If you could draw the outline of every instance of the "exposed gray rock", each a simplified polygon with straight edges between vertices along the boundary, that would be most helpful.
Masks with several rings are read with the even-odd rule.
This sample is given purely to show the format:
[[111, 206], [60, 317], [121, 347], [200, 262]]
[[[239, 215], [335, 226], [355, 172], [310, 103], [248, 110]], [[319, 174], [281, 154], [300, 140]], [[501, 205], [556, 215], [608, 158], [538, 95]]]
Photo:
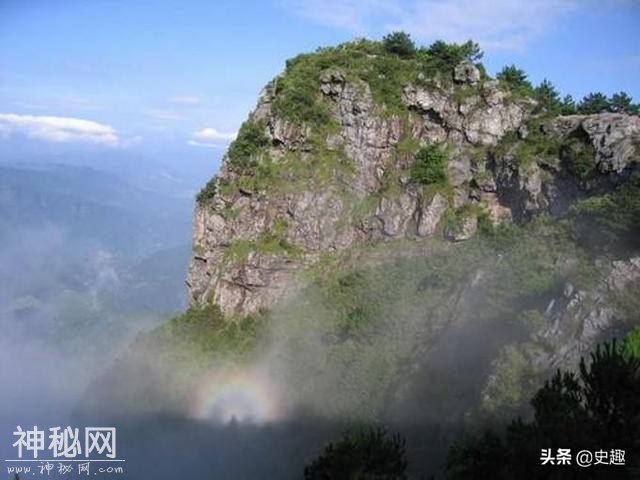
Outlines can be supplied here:
[[623, 290], [629, 283], [638, 280], [640, 277], [640, 257], [635, 257], [625, 261], [613, 261], [613, 270], [606, 280], [606, 284], [609, 290], [614, 292]]
[[454, 189], [452, 193], [452, 202], [454, 209], [459, 209], [468, 204], [470, 196], [469, 197], [469, 192], [466, 187], [462, 186], [464, 187], [459, 187]]
[[454, 77], [455, 81], [462, 83], [466, 83], [474, 85], [478, 83], [481, 77], [479, 69], [471, 62], [466, 60], [456, 66], [454, 70]]
[[478, 96], [472, 96], [465, 99], [462, 107], [454, 99], [452, 92], [430, 88], [424, 88], [411, 85], [407, 85], [403, 92], [403, 100], [408, 107], [420, 113], [423, 117], [425, 124], [425, 130], [432, 131], [431, 141], [442, 141], [447, 140], [459, 143], [466, 141], [475, 145], [495, 145], [499, 139], [508, 131], [517, 129], [529, 116], [535, 105], [534, 101], [522, 100], [506, 101], [508, 97], [495, 86], [491, 86], [489, 92], [482, 97]]
[[[404, 85], [401, 95], [409, 114], [405, 117], [388, 114], [384, 107], [375, 103], [369, 86], [360, 82], [351, 82], [341, 69], [329, 68], [320, 75], [318, 93], [340, 127], [325, 137], [326, 148], [349, 164], [349, 173], [337, 172], [331, 181], [309, 178], [306, 186], [278, 191], [252, 191], [251, 183], [234, 191], [221, 188], [214, 198], [196, 206], [194, 218], [194, 250], [187, 281], [191, 304], [217, 302], [226, 316], [249, 314], [270, 307], [290, 289], [298, 272], [314, 262], [326, 252], [350, 249], [368, 241], [434, 236], [447, 208], [458, 209], [471, 202], [477, 202], [485, 209], [494, 223], [550, 209], [564, 198], [574, 198], [580, 193], [578, 185], [558, 183], [551, 167], [534, 161], [524, 166], [512, 153], [496, 159], [472, 160], [476, 147], [495, 145], [507, 132], [518, 130], [523, 138], [536, 102], [513, 98], [492, 80], [473, 87], [477, 71], [467, 66], [457, 68], [458, 87]], [[637, 157], [638, 118], [616, 114], [562, 117], [546, 126], [550, 135], [568, 136], [583, 132], [598, 152], [598, 169], [607, 175], [627, 170]], [[263, 123], [270, 142], [264, 154], [276, 163], [292, 152], [298, 154], [301, 162], [313, 162], [317, 145], [311, 127], [285, 121], [274, 112], [277, 78], [265, 87], [250, 118]], [[399, 154], [397, 146], [408, 136], [423, 144], [446, 142], [452, 152], [446, 170], [448, 182], [453, 187], [448, 197], [438, 192], [426, 201], [408, 173], [414, 159], [410, 154]], [[273, 235], [276, 224], [284, 227], [281, 241], [294, 246], [297, 252], [264, 253], [256, 247], [266, 235]], [[444, 235], [452, 241], [462, 241], [471, 237], [477, 229], [477, 217], [471, 214]], [[234, 183], [240, 174], [229, 168], [226, 157], [218, 177], [220, 182]], [[238, 248], [241, 241], [250, 254], [242, 258], [233, 255]], [[454, 95], [454, 88], [475, 89], [461, 97]], [[390, 191], [384, 188], [390, 180], [395, 183]]]
[[343, 70], [332, 68], [334, 69], [329, 69], [322, 73], [320, 80], [321, 80], [321, 86], [320, 88], [323, 94], [333, 97], [339, 97], [344, 89], [345, 81], [345, 76]]
[[470, 159], [466, 156], [457, 156], [449, 161], [447, 169], [447, 175], [450, 185], [457, 187], [462, 185], [470, 181], [472, 177], [471, 170], [471, 164]]
[[476, 215], [470, 215], [464, 217], [458, 224], [447, 228], [446, 232], [446, 236], [452, 240], [456, 242], [468, 240], [475, 234], [477, 230], [478, 222]]
[[591, 115], [571, 115], [557, 118], [550, 126], [551, 131], [566, 136], [581, 134], [586, 134], [597, 153], [595, 161], [600, 171], [604, 173], [612, 172], [621, 173], [628, 167], [633, 160], [638, 161], [638, 154], [634, 144], [640, 136], [640, 117], [613, 113], [604, 113]]
[[292, 273], [295, 268], [295, 261], [276, 255], [251, 253], [246, 263], [233, 266], [220, 272], [216, 288], [211, 290], [212, 294], [208, 300], [220, 305], [226, 315], [231, 316], [239, 312], [258, 312], [270, 307], [287, 293], [287, 287], [291, 285]]
[[[592, 165], [603, 175], [587, 182], [575, 177], [560, 158], [550, 159], [541, 156], [532, 160], [518, 158], [517, 144], [500, 158], [495, 159], [493, 178], [496, 183], [496, 189], [503, 204], [509, 205], [517, 217], [527, 217], [539, 212], [548, 210], [555, 214], [562, 213], [577, 199], [592, 191], [598, 191], [624, 180], [631, 169], [640, 162], [639, 152], [635, 149], [640, 142], [640, 117], [621, 114], [601, 113], [603, 114], [562, 116], [542, 125], [544, 133], [550, 137], [550, 141], [565, 142], [574, 139], [590, 143], [596, 152]], [[481, 181], [477, 175], [473, 177], [480, 186], [487, 188], [491, 185], [484, 174]]]
[[442, 217], [448, 206], [447, 198], [437, 192], [430, 201], [418, 211], [417, 230], [418, 235], [422, 237], [431, 236], [435, 233], [438, 225]]
[[294, 149], [305, 143], [307, 135], [307, 130], [291, 123], [275, 117], [274, 119], [270, 124], [270, 130], [269, 132], [274, 142], [276, 142], [284, 145], [291, 149]]
[[382, 231], [385, 236], [396, 237], [400, 235], [404, 235], [407, 231], [408, 224], [411, 220], [416, 207], [416, 200], [414, 196], [407, 194], [401, 194], [394, 198], [383, 197], [376, 212], [376, 216], [382, 223]]
[[628, 260], [613, 261], [609, 274], [602, 281], [597, 289], [590, 294], [584, 291], [576, 290], [572, 284], [566, 284], [562, 297], [555, 299], [551, 308], [545, 314], [548, 324], [540, 334], [552, 347], [548, 356], [542, 356], [537, 360], [544, 368], [553, 369], [562, 364], [567, 365], [575, 364], [583, 356], [592, 350], [596, 344], [603, 339], [603, 335], [615, 328], [625, 316], [617, 310], [616, 303], [612, 298], [629, 284], [640, 280], [640, 257], [635, 257]]

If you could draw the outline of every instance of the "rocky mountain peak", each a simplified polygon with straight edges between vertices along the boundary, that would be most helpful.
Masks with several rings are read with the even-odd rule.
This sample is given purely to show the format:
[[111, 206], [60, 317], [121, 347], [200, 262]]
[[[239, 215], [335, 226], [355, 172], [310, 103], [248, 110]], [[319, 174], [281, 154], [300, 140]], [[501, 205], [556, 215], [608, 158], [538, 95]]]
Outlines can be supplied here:
[[187, 282], [191, 304], [216, 303], [227, 317], [252, 314], [268, 308], [292, 290], [302, 272], [329, 253], [359, 248], [372, 243], [440, 237], [453, 242], [469, 240], [483, 224], [493, 225], [545, 212], [562, 213], [577, 199], [622, 183], [637, 166], [640, 117], [621, 113], [561, 116], [549, 112], [533, 98], [510, 89], [507, 83], [489, 78], [482, 67], [467, 59], [448, 64], [432, 54], [410, 59], [385, 53], [379, 43], [363, 40], [297, 57], [287, 62], [287, 70], [264, 87], [256, 106], [225, 155], [220, 173], [201, 193], [194, 217], [194, 249]]

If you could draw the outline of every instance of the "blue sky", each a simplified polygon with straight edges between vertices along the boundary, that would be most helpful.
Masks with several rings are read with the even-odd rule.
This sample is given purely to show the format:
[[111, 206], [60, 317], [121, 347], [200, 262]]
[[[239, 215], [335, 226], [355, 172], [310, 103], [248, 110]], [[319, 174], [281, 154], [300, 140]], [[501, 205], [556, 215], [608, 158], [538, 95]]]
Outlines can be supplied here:
[[394, 29], [408, 30], [417, 42], [427, 44], [439, 37], [453, 42], [473, 38], [486, 50], [485, 62], [491, 74], [512, 62], [525, 69], [536, 84], [547, 76], [563, 92], [580, 98], [590, 91], [616, 92], [623, 89], [640, 101], [640, 2], [631, 0], [332, 0], [216, 1], [194, 0], [55, 0], [0, 0], [0, 142], [28, 142], [44, 152], [58, 148], [128, 149], [152, 155], [171, 150], [183, 156], [206, 154], [214, 163], [253, 105], [262, 86], [283, 68], [285, 60], [301, 52], [363, 36], [377, 38]]

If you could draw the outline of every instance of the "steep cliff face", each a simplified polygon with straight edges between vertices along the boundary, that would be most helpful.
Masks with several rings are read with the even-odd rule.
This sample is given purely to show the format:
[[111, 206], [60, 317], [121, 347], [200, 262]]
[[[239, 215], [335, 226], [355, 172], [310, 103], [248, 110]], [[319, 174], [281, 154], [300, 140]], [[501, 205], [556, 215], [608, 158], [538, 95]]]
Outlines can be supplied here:
[[[457, 65], [450, 78], [440, 75], [426, 76], [422, 71], [400, 83], [389, 82], [387, 96], [397, 102], [381, 101], [380, 75], [367, 82], [344, 65], [314, 65], [304, 92], [313, 92], [311, 105], [323, 115], [293, 114], [284, 107], [296, 76], [312, 55], [288, 67], [286, 72], [265, 87], [255, 108], [223, 161], [222, 169], [197, 203], [194, 221], [194, 249], [187, 281], [191, 305], [216, 303], [228, 317], [249, 315], [269, 308], [302, 283], [301, 273], [328, 253], [356, 248], [376, 242], [442, 236], [454, 242], [470, 239], [483, 221], [495, 224], [546, 212], [563, 213], [577, 199], [608, 190], [624, 181], [637, 166], [640, 117], [621, 114], [550, 116], [540, 109], [535, 100], [512, 93], [505, 85], [490, 79], [469, 61]], [[369, 54], [372, 64], [380, 59]]]

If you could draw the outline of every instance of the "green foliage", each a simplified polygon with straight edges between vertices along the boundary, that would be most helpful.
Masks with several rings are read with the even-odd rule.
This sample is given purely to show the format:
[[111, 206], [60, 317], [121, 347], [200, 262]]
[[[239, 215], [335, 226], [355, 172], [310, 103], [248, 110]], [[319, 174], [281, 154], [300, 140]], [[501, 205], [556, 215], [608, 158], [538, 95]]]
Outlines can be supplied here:
[[400, 31], [396, 31], [385, 36], [382, 41], [386, 52], [398, 55], [405, 58], [412, 57], [416, 51], [416, 47], [409, 34]]
[[350, 80], [363, 80], [370, 85], [374, 99], [380, 104], [386, 104], [390, 107], [401, 104], [400, 97], [401, 89], [397, 90], [405, 79], [413, 76], [408, 72], [415, 69], [414, 61], [396, 55], [386, 53], [382, 43], [363, 40], [320, 49], [310, 54], [301, 54], [288, 61], [285, 73], [277, 81], [274, 107], [279, 116], [296, 124], [309, 123], [322, 130], [325, 125], [330, 125], [333, 121], [330, 115], [329, 105], [320, 92], [320, 77], [326, 69], [339, 69], [345, 72]]
[[[491, 249], [497, 251], [502, 256], [500, 274], [504, 276], [502, 288], [497, 292], [498, 297], [506, 294], [518, 297], [525, 299], [538, 299], [556, 290], [565, 275], [570, 274], [573, 282], [586, 283], [580, 266], [587, 261], [585, 252], [578, 248], [571, 238], [571, 231], [563, 221], [541, 215], [525, 224], [510, 223], [498, 225], [482, 234], [481, 239], [489, 245]], [[558, 266], [559, 259], [570, 255], [580, 262], [576, 270], [561, 272]]]
[[613, 95], [610, 100], [610, 107], [612, 111], [617, 112], [623, 112], [627, 113], [631, 111], [632, 105], [632, 98], [625, 92], [621, 91]]
[[559, 151], [559, 156], [561, 160], [565, 162], [571, 172], [579, 179], [584, 180], [590, 177], [594, 171], [596, 166], [596, 151], [587, 135], [572, 135], [561, 143]]
[[296, 256], [300, 255], [304, 252], [300, 247], [289, 242], [286, 237], [287, 222], [282, 219], [276, 219], [271, 227], [260, 234], [257, 239], [253, 240], [238, 239], [231, 242], [227, 248], [227, 254], [236, 261], [245, 262], [251, 252], [267, 254]]
[[294, 192], [334, 180], [337, 175], [348, 179], [353, 173], [353, 161], [347, 157], [341, 149], [334, 150], [327, 147], [326, 143], [318, 141], [313, 135], [309, 151], [290, 150], [276, 160], [266, 153], [261, 155], [250, 170], [245, 170], [242, 174], [231, 181], [227, 180], [219, 182], [218, 188], [224, 195], [230, 195], [239, 189], [251, 192], [259, 192], [268, 191], [272, 194]]
[[299, 55], [288, 61], [285, 72], [276, 82], [276, 96], [274, 107], [279, 116], [296, 124], [307, 123], [319, 128], [332, 123], [328, 102], [320, 93], [320, 76], [328, 69], [338, 69], [345, 73], [348, 81], [368, 83], [374, 100], [381, 109], [380, 114], [406, 114], [406, 108], [401, 99], [403, 86], [410, 82], [427, 82], [437, 75], [443, 74], [443, 80], [452, 80], [453, 68], [462, 60], [478, 61], [483, 55], [476, 43], [469, 41], [463, 44], [450, 44], [440, 41], [436, 42], [429, 47], [416, 49], [408, 35], [395, 31], [380, 42], [361, 40], [345, 43], [334, 47], [322, 48], [313, 53]]
[[509, 132], [502, 137], [496, 146], [492, 149], [492, 153], [496, 156], [502, 158], [509, 153], [513, 154], [520, 165], [525, 166], [539, 161], [552, 163], [556, 161], [560, 151], [561, 143], [559, 138], [546, 132], [543, 126], [543, 119], [539, 118], [535, 118], [527, 124], [528, 130], [528, 134], [525, 138], [521, 139], [516, 131]]
[[401, 139], [396, 146], [396, 154], [401, 158], [409, 158], [414, 156], [420, 147], [420, 139], [411, 135], [405, 135]]
[[606, 112], [610, 110], [610, 102], [604, 94], [600, 92], [591, 93], [584, 97], [577, 107], [578, 113], [585, 114], [593, 114], [597, 113]]
[[451, 480], [500, 479], [496, 474], [500, 467], [501, 457], [504, 453], [505, 448], [501, 438], [497, 435], [490, 431], [485, 431], [481, 437], [467, 439], [454, 444], [450, 449], [447, 456], [447, 473], [446, 478]]
[[539, 107], [548, 112], [556, 113], [562, 110], [563, 105], [558, 92], [551, 82], [545, 78], [543, 82], [534, 89], [534, 97], [539, 103]]
[[640, 114], [640, 105], [634, 104], [632, 98], [625, 92], [622, 91], [614, 94], [609, 99], [602, 92], [597, 92], [591, 93], [584, 97], [577, 107], [577, 112], [583, 114], [593, 114], [605, 112], [636, 114]]
[[209, 180], [196, 196], [196, 201], [201, 204], [214, 198], [217, 192], [217, 177], [215, 176]]
[[628, 356], [640, 359], [640, 327], [636, 327], [635, 329], [628, 333], [624, 340], [623, 347], [624, 354]]
[[150, 341], [159, 342], [160, 348], [167, 349], [178, 352], [196, 360], [196, 361], [210, 359], [213, 354], [224, 354], [234, 356], [246, 354], [253, 348], [259, 335], [261, 324], [257, 318], [248, 317], [235, 321], [225, 319], [217, 305], [206, 305], [201, 307], [192, 307], [153, 332]]
[[483, 406], [491, 413], [495, 413], [499, 411], [503, 415], [506, 408], [509, 411], [515, 409], [521, 405], [527, 387], [534, 377], [533, 368], [530, 359], [526, 358], [523, 354], [517, 347], [512, 345], [507, 347], [502, 350], [493, 365], [494, 376], [491, 382], [483, 393], [483, 397], [487, 398]]
[[[569, 448], [573, 453], [583, 450], [593, 451], [619, 449], [626, 450], [626, 466], [616, 466], [616, 478], [635, 478], [633, 472], [640, 464], [637, 454], [639, 450], [637, 440], [640, 436], [640, 358], [628, 355], [614, 342], [598, 346], [589, 363], [582, 359], [580, 363], [579, 374], [559, 371], [536, 393], [531, 402], [535, 412], [533, 421], [527, 424], [519, 420], [514, 421], [507, 429], [504, 439], [492, 433], [462, 441], [451, 449], [448, 457], [446, 478], [454, 480], [476, 478], [508, 479], [513, 478], [566, 478], [553, 476], [555, 467], [539, 465], [541, 450], [551, 448], [554, 456], [556, 448]], [[611, 478], [610, 466], [591, 466], [591, 478]], [[578, 478], [585, 472], [573, 463], [562, 468], [568, 478]], [[493, 457], [485, 457], [482, 453], [491, 453]], [[477, 472], [482, 472], [482, 477], [473, 476]]]
[[[551, 295], [557, 295], [558, 286], [570, 280], [575, 286], [574, 272], [585, 260], [564, 230], [549, 219], [549, 223], [535, 222], [521, 226], [498, 226], [493, 237], [474, 238], [462, 244], [429, 242], [412, 256], [411, 249], [417, 246], [415, 242], [371, 246], [365, 257], [377, 260], [372, 264], [364, 263], [358, 255], [352, 258], [346, 253], [330, 256], [313, 267], [309, 285], [294, 302], [277, 310], [278, 336], [284, 346], [279, 352], [288, 368], [289, 383], [296, 386], [305, 398], [319, 398], [316, 410], [324, 414], [377, 420], [389, 389], [397, 386], [399, 370], [412, 362], [412, 354], [433, 340], [430, 332], [435, 332], [457, 314], [451, 310], [450, 299], [459, 294], [460, 285], [470, 281], [478, 271], [491, 272], [482, 280], [482, 299], [474, 304], [473, 323], [491, 322], [500, 317], [499, 329], [509, 320], [513, 329], [526, 330], [514, 321], [523, 305], [546, 305]], [[530, 378], [525, 366], [521, 369], [505, 368], [505, 372], [520, 372], [512, 378]], [[327, 400], [321, 393], [325, 391], [340, 391]], [[300, 367], [299, 351], [305, 351], [304, 364]], [[323, 338], [323, 345], [317, 354], [317, 339]], [[526, 388], [517, 394], [523, 399], [529, 392]], [[568, 257], [576, 266], [567, 268]], [[406, 257], [396, 258], [401, 251]], [[311, 379], [309, 371], [317, 372]], [[435, 391], [434, 396], [446, 396]], [[506, 400], [514, 396], [505, 393]], [[504, 385], [514, 385], [509, 380]]]
[[524, 96], [530, 96], [534, 94], [534, 90], [531, 84], [527, 78], [527, 74], [523, 70], [518, 68], [515, 65], [505, 66], [495, 77], [506, 86], [513, 93]]
[[429, 61], [429, 70], [436, 71], [451, 72], [458, 64], [464, 60], [472, 62], [479, 62], [484, 55], [478, 44], [470, 40], [462, 44], [449, 43], [439, 40], [429, 46], [425, 51]]
[[621, 91], [612, 95], [610, 99], [610, 111], [617, 113], [640, 114], [640, 105], [634, 104], [632, 98], [625, 92]]
[[575, 101], [571, 95], [567, 95], [562, 99], [560, 113], [563, 115], [572, 115], [577, 113], [577, 107]]
[[256, 156], [263, 149], [269, 145], [269, 139], [265, 133], [266, 126], [261, 122], [255, 122], [251, 120], [247, 120], [241, 127], [236, 138], [231, 144], [227, 153], [229, 166], [243, 173], [255, 167], [257, 163]]
[[520, 138], [517, 132], [513, 131], [506, 133], [492, 150], [493, 155], [499, 158], [503, 158], [508, 154], [513, 155], [522, 167], [534, 163], [556, 165], [559, 158], [579, 180], [587, 180], [594, 171], [596, 164], [596, 151], [586, 134], [577, 132], [565, 139], [549, 133], [544, 127], [544, 117], [531, 119], [527, 125], [528, 133], [525, 138]]
[[309, 55], [299, 55], [287, 61], [285, 73], [276, 80], [276, 96], [274, 104], [275, 111], [282, 118], [298, 125], [306, 123], [316, 125], [328, 124], [331, 120], [327, 105], [323, 102], [319, 91], [321, 66], [319, 64], [324, 53], [318, 53]]
[[369, 428], [346, 435], [337, 442], [328, 444], [320, 456], [304, 469], [304, 476], [305, 480], [404, 480], [408, 478], [406, 474], [407, 463], [405, 449], [405, 440], [399, 435], [389, 436], [386, 430], [379, 428]]
[[570, 213], [578, 238], [588, 245], [600, 247], [611, 247], [615, 244], [627, 244], [632, 247], [637, 247], [637, 240], [640, 233], [640, 175], [635, 175], [624, 184], [611, 193], [589, 197], [579, 201], [571, 208]]
[[410, 175], [413, 180], [422, 185], [427, 185], [442, 184], [446, 182], [446, 169], [448, 161], [448, 154], [445, 147], [438, 145], [427, 145], [419, 150], [416, 155], [415, 160], [410, 170]]
[[[505, 261], [507, 269], [505, 273], [505, 281], [509, 286], [510, 291], [522, 297], [537, 298], [554, 289], [560, 281], [559, 274], [556, 263], [559, 254], [571, 248], [565, 237], [565, 233], [560, 229], [550, 228], [546, 231], [546, 226], [541, 226], [539, 232], [528, 230], [520, 230], [520, 240], [516, 243], [512, 243], [505, 251]], [[556, 251], [548, 251], [555, 247]]]

